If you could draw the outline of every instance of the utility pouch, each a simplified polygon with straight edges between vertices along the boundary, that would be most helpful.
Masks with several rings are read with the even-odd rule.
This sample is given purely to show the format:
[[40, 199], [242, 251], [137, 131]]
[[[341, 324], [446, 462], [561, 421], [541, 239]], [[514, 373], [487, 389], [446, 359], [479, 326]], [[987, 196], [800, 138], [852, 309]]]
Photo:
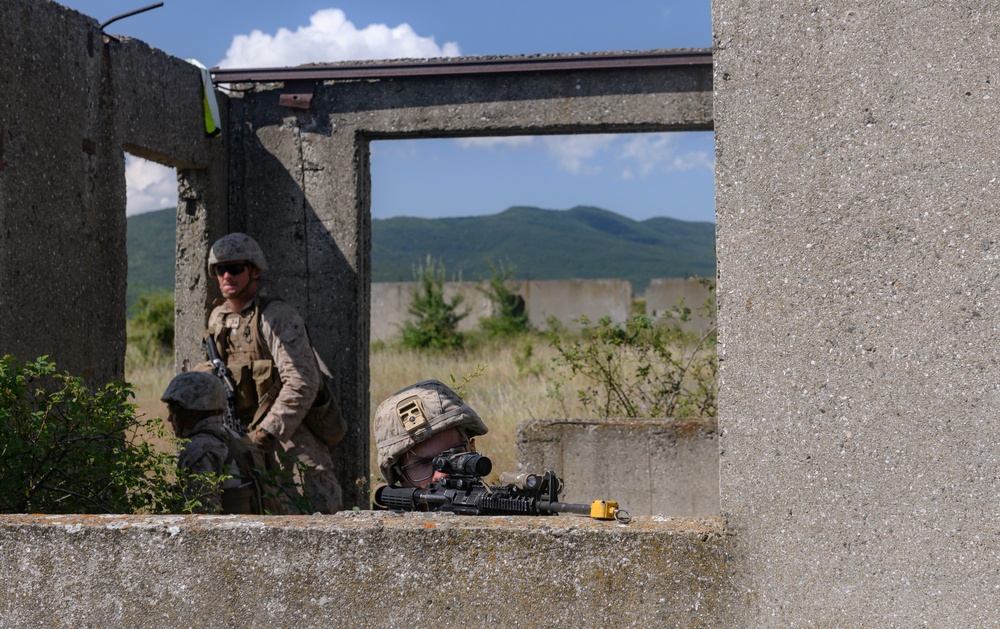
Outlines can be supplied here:
[[332, 386], [324, 375], [322, 388], [317, 395], [312, 407], [306, 415], [303, 421], [319, 440], [328, 446], [333, 446], [339, 443], [346, 434], [348, 427], [346, 422], [332, 393]]

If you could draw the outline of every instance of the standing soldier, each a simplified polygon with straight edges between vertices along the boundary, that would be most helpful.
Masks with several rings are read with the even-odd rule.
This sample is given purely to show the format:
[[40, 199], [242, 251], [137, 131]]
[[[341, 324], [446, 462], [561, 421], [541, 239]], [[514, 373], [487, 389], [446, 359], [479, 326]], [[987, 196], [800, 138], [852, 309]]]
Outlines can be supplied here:
[[282, 467], [293, 479], [306, 504], [296, 506], [302, 512], [334, 513], [342, 507], [341, 487], [333, 471], [329, 449], [303, 421], [324, 389], [324, 381], [303, 320], [293, 307], [283, 301], [266, 297], [260, 290], [260, 276], [268, 268], [262, 251], [255, 240], [243, 233], [232, 233], [214, 242], [209, 255], [209, 274], [217, 279], [224, 300], [210, 313], [208, 334], [214, 338], [220, 356], [232, 374], [236, 387], [236, 411], [252, 442], [266, 451], [277, 451]]

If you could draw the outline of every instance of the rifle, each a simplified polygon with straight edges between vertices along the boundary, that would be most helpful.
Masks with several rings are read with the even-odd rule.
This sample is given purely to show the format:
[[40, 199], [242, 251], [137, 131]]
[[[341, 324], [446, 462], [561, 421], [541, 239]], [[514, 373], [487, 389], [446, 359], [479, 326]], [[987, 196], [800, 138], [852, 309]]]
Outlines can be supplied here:
[[501, 474], [500, 484], [491, 486], [483, 483], [482, 478], [492, 470], [492, 462], [480, 453], [448, 451], [434, 458], [431, 463], [435, 470], [450, 475], [436, 483], [430, 483], [426, 489], [380, 486], [375, 489], [373, 499], [375, 508], [405, 511], [444, 511], [464, 515], [556, 515], [560, 513], [570, 513], [586, 515], [596, 519], [613, 519], [627, 524], [632, 517], [614, 501], [595, 500], [590, 504], [559, 502], [559, 494], [563, 488], [563, 481], [550, 470], [543, 473]]
[[214, 337], [209, 333], [203, 342], [212, 366], [212, 371], [223, 383], [226, 389], [227, 409], [224, 415], [224, 424], [239, 434], [247, 433], [237, 415], [235, 406], [236, 396], [236, 389], [230, 373], [224, 362], [221, 360]]

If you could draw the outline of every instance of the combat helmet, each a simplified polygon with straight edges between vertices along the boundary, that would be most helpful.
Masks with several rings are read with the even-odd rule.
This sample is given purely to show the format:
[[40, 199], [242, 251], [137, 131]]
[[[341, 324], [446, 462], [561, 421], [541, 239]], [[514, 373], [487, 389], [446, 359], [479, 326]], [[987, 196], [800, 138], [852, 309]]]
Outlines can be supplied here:
[[220, 379], [209, 373], [192, 371], [179, 373], [170, 383], [160, 399], [164, 402], [176, 404], [184, 409], [208, 411], [224, 411], [227, 406], [226, 391]]
[[234, 261], [248, 261], [261, 271], [267, 271], [267, 264], [263, 252], [257, 242], [252, 238], [244, 233], [234, 232], [222, 237], [213, 244], [209, 254], [208, 268], [210, 276], [216, 277], [216, 264]]
[[417, 444], [444, 430], [457, 427], [468, 438], [488, 433], [488, 429], [478, 414], [451, 388], [437, 380], [426, 380], [405, 388], [382, 401], [377, 408], [374, 420], [374, 427], [378, 457], [378, 465], [385, 480], [390, 485], [400, 480], [394, 468], [401, 456]]

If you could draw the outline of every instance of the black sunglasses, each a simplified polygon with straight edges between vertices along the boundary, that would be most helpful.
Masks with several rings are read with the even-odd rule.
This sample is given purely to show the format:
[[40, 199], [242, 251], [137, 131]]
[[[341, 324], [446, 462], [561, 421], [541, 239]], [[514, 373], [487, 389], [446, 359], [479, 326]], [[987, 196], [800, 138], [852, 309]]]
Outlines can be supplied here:
[[229, 264], [216, 264], [216, 274], [221, 277], [223, 275], [228, 273], [233, 276], [239, 275], [245, 271], [248, 267], [248, 264], [244, 263], [233, 263]]

